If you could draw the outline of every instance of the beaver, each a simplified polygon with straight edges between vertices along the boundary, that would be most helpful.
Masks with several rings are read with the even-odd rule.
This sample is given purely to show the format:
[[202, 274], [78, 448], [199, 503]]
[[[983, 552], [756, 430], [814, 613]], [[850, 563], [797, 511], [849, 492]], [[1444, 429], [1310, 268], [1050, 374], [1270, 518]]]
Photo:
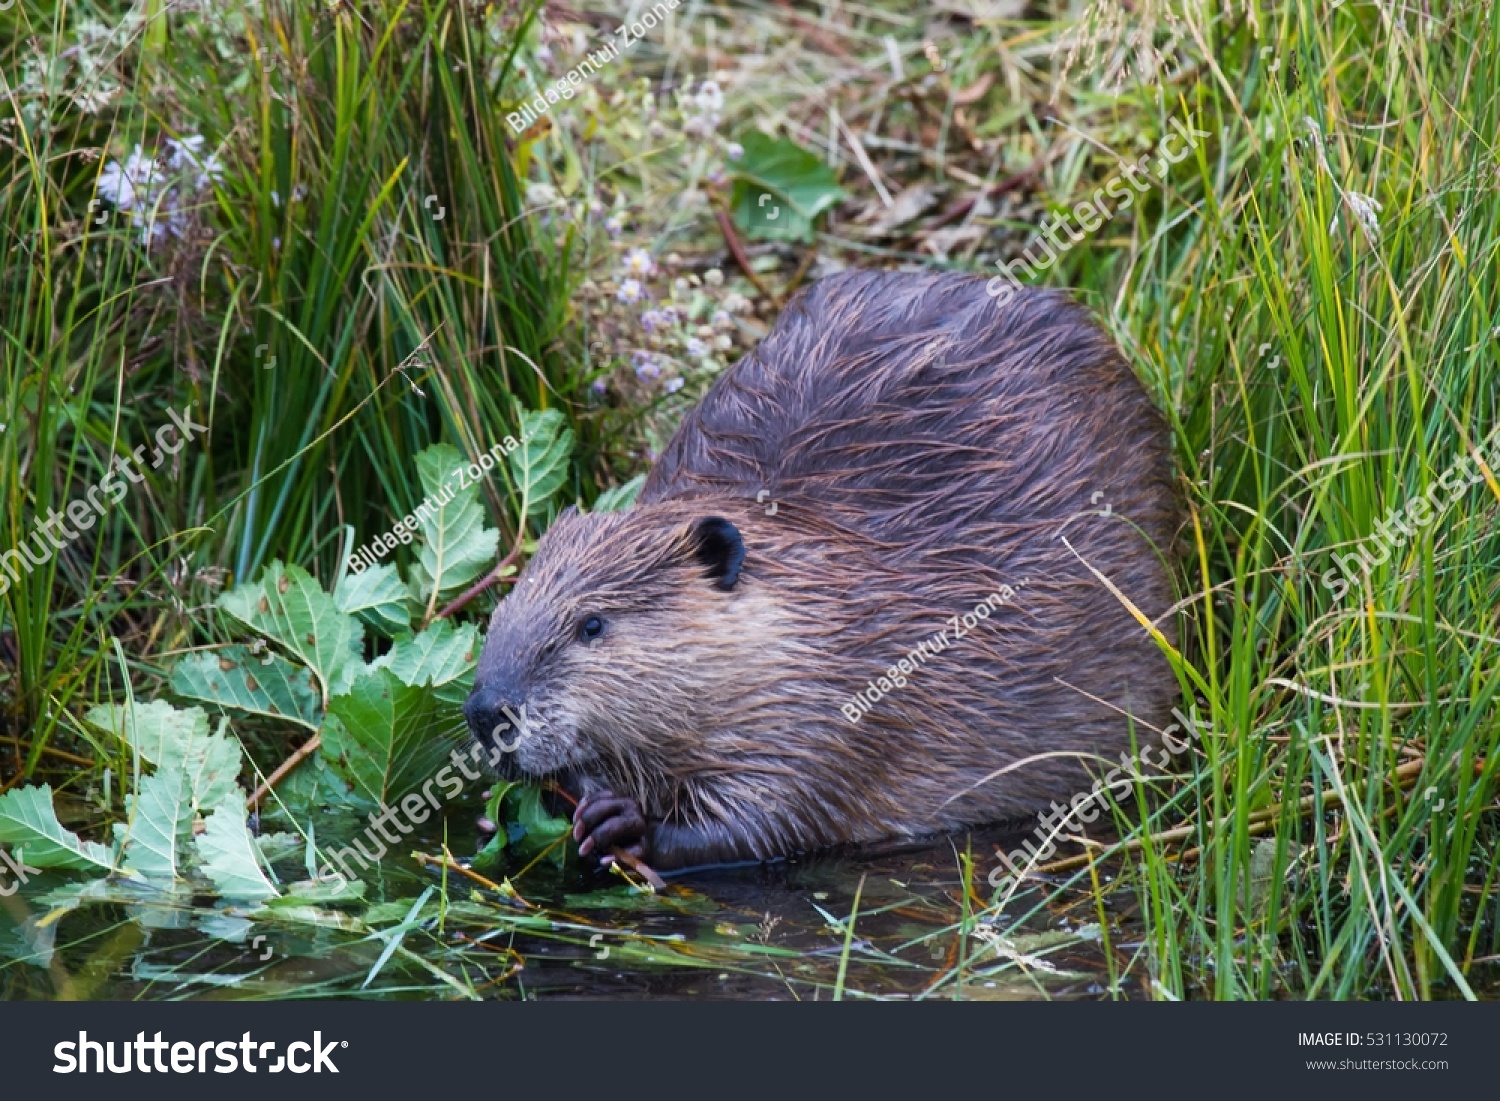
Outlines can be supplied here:
[[1088, 788], [1090, 764], [1153, 738], [1178, 695], [1161, 648], [1101, 576], [1152, 622], [1172, 608], [1170, 553], [1180, 519], [1164, 422], [1121, 354], [1081, 306], [1059, 291], [1027, 290], [997, 304], [977, 276], [867, 272], [830, 275], [799, 292], [758, 347], [725, 371], [683, 421], [628, 511], [560, 514], [491, 620], [465, 711], [471, 731], [507, 774], [551, 780], [581, 793], [573, 821], [581, 853], [608, 861], [615, 846], [661, 870], [771, 859], [838, 844], [916, 837], [1011, 819]]

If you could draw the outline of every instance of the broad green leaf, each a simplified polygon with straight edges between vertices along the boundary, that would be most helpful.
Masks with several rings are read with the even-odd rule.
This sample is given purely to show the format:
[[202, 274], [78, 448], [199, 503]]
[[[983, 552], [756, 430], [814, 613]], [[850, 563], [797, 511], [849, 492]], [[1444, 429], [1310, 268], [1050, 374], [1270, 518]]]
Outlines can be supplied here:
[[465, 473], [468, 464], [456, 449], [446, 444], [434, 444], [416, 455], [417, 472], [426, 493], [425, 506], [415, 512], [421, 532], [420, 546], [409, 574], [409, 589], [416, 602], [426, 605], [435, 590], [439, 597], [455, 593], [493, 567], [497, 559], [499, 531], [485, 526], [485, 513], [479, 498], [480, 486]]
[[531, 517], [544, 510], [552, 497], [566, 482], [573, 443], [573, 431], [566, 426], [563, 414], [554, 408], [537, 411], [521, 410], [522, 439], [519, 446], [510, 452], [507, 458], [516, 488], [521, 493], [526, 517]]
[[0, 797], [0, 841], [13, 849], [16, 859], [37, 868], [53, 868], [114, 870], [114, 858], [109, 848], [94, 842], [84, 841], [60, 824], [54, 811], [50, 784], [12, 789]]
[[349, 572], [342, 577], [334, 592], [335, 604], [346, 614], [356, 616], [370, 628], [385, 637], [392, 637], [410, 629], [410, 617], [407, 606], [407, 592], [394, 565], [382, 563], [357, 573]]
[[257, 858], [252, 837], [246, 825], [247, 805], [244, 793], [237, 789], [225, 795], [206, 818], [204, 832], [195, 839], [204, 870], [223, 898], [251, 902], [279, 896], [279, 892], [266, 876]]
[[178, 662], [171, 675], [172, 688], [179, 695], [211, 704], [221, 711], [232, 711], [286, 720], [314, 731], [318, 729], [321, 709], [318, 691], [310, 671], [268, 651], [259, 656], [243, 646], [227, 646], [215, 652], [196, 652]]
[[399, 641], [386, 653], [370, 664], [375, 668], [387, 668], [409, 687], [432, 687], [441, 700], [460, 705], [469, 692], [480, 644], [476, 627], [470, 623], [455, 628], [450, 620], [439, 620], [412, 638]]
[[645, 474], [640, 474], [620, 485], [606, 490], [597, 497], [592, 511], [601, 512], [623, 510], [633, 505], [645, 480]]
[[199, 707], [177, 710], [158, 700], [148, 704], [104, 705], [91, 709], [87, 716], [89, 721], [122, 737], [148, 762], [159, 768], [179, 767], [188, 779], [191, 809], [202, 814], [205, 807], [216, 804], [227, 792], [235, 789], [243, 762], [239, 744], [225, 734], [227, 720], [221, 719], [218, 733], [209, 734], [207, 716]]
[[811, 240], [812, 220], [845, 197], [832, 171], [816, 154], [785, 138], [773, 138], [753, 129], [740, 136], [744, 154], [731, 164], [735, 181], [731, 198], [736, 222], [754, 238]]
[[209, 728], [207, 714], [197, 707], [178, 709], [164, 700], [127, 704], [103, 704], [90, 709], [85, 716], [88, 722], [112, 733], [126, 742], [148, 763], [159, 766], [168, 756], [181, 756], [181, 747], [198, 738], [207, 738]]
[[812, 220], [805, 217], [783, 196], [750, 180], [737, 179], [731, 189], [730, 203], [735, 224], [751, 239], [807, 243], [813, 241], [814, 233]]
[[390, 804], [434, 775], [443, 757], [462, 735], [462, 715], [457, 709], [443, 703], [428, 689], [408, 686], [387, 668], [366, 668], [355, 677], [349, 691], [331, 701], [319, 753], [350, 782], [361, 796], [376, 804]]
[[135, 871], [149, 880], [170, 882], [178, 877], [178, 852], [179, 840], [190, 836], [193, 807], [190, 778], [177, 761], [140, 780], [138, 793], [126, 799], [128, 820], [116, 831], [124, 836], [123, 852], [125, 859]]
[[353, 663], [357, 663], [362, 651], [363, 628], [357, 619], [343, 613], [334, 601], [303, 568], [274, 561], [266, 567], [259, 582], [240, 585], [219, 597], [218, 608], [250, 629], [269, 638], [312, 670], [322, 686], [324, 699], [340, 689], [347, 679], [340, 676]]

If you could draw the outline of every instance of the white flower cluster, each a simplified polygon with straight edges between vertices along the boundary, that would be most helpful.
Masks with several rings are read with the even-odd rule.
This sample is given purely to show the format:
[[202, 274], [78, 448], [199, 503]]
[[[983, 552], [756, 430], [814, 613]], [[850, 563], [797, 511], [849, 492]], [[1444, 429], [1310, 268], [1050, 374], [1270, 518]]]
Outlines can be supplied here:
[[166, 139], [163, 151], [147, 156], [138, 143], [123, 164], [112, 159], [100, 174], [97, 184], [98, 197], [123, 213], [129, 213], [132, 223], [140, 232], [142, 243], [149, 249], [170, 237], [182, 238], [188, 229], [192, 205], [222, 177], [222, 165], [215, 154], [204, 155], [205, 138], [199, 134], [179, 139]]

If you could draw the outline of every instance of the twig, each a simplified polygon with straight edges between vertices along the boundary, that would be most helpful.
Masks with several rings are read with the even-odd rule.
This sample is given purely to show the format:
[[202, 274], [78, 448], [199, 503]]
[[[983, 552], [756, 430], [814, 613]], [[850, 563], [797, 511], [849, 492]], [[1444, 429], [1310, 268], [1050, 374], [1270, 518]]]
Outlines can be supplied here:
[[[47, 745], [41, 748], [40, 753], [48, 754], [81, 766], [90, 767], [96, 764], [93, 760]], [[16, 737], [8, 736], [0, 736], [0, 742], [18, 747], [18, 749], [29, 744]]]
[[521, 552], [522, 538], [518, 537], [516, 544], [509, 553], [489, 574], [456, 598], [434, 616], [434, 619], [442, 619], [459, 610], [476, 597], [502, 579], [501, 574], [519, 558]]
[[636, 872], [656, 891], [663, 891], [666, 887], [666, 883], [657, 872], [641, 861], [621, 848], [615, 847], [610, 850], [610, 855]]
[[726, 242], [739, 267], [761, 296], [768, 299], [779, 309], [781, 304], [776, 295], [772, 294], [754, 271], [721, 200], [714, 203], [714, 212]]
[[270, 792], [274, 786], [300, 763], [319, 748], [321, 741], [321, 733], [314, 735], [276, 768], [256, 790], [251, 796], [248, 803], [250, 810], [258, 810], [261, 802]]
[[[657, 872], [619, 847], [609, 849], [609, 854], [629, 867], [640, 875], [657, 891], [665, 890], [666, 884]], [[580, 801], [554, 782], [549, 785], [549, 790], [567, 800], [575, 809]]]
[[513, 900], [526, 908], [536, 909], [536, 906], [525, 899], [508, 883], [498, 884], [456, 861], [445, 849], [443, 856], [437, 857], [420, 852], [413, 852], [412, 855], [419, 865], [432, 865], [449, 869], [471, 880], [509, 900]]
[[817, 255], [817, 248], [815, 244], [806, 253], [783, 292], [784, 297], [789, 298], [799, 286]]

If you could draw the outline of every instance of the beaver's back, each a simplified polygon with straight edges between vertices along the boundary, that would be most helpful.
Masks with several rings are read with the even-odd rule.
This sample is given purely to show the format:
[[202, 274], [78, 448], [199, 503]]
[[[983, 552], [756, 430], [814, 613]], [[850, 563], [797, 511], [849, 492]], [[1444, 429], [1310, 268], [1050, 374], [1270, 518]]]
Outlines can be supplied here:
[[1020, 293], [1000, 307], [985, 293], [983, 279], [937, 274], [862, 272], [827, 277], [796, 296], [766, 340], [727, 371], [680, 427], [642, 490], [641, 501], [727, 495], [753, 498], [765, 489], [771, 502], [806, 506], [842, 528], [906, 547], [992, 542], [967, 536], [1064, 519], [1082, 509], [1110, 507], [1127, 514], [1161, 546], [1172, 524], [1169, 462], [1161, 418], [1110, 340], [1062, 293], [1039, 290]]

